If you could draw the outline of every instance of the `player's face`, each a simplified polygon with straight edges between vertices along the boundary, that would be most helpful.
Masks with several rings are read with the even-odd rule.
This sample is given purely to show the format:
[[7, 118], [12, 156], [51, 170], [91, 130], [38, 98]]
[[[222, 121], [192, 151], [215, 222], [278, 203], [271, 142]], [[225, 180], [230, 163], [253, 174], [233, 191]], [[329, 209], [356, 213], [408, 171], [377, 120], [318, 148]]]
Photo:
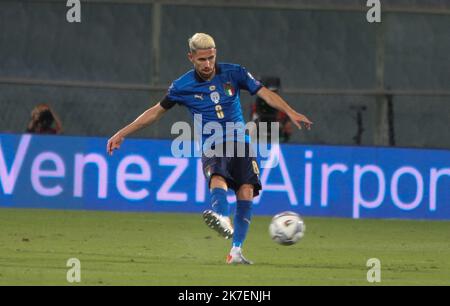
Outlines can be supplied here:
[[189, 53], [189, 57], [190, 61], [194, 64], [194, 68], [201, 77], [205, 79], [209, 79], [213, 76], [215, 72], [216, 54], [216, 48], [202, 50], [198, 50], [195, 52]]

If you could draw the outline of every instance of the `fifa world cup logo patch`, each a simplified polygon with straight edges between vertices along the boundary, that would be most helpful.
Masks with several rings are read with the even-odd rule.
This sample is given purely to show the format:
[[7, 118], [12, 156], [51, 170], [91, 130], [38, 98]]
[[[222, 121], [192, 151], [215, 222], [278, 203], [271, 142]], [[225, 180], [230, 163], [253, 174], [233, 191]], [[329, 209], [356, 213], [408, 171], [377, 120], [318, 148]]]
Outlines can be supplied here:
[[228, 83], [224, 84], [224, 90], [226, 95], [231, 97], [232, 96], [235, 94], [235, 90], [231, 83], [230, 82], [226, 82]]

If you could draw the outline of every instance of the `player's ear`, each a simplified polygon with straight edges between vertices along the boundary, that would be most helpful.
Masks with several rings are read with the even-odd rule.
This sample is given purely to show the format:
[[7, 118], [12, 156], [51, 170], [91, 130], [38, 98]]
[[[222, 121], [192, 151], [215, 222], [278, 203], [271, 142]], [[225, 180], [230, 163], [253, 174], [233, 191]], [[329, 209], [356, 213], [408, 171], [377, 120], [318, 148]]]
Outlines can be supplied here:
[[191, 61], [193, 63], [194, 63], [193, 59], [193, 55], [192, 52], [188, 52], [187, 56], [190, 62]]

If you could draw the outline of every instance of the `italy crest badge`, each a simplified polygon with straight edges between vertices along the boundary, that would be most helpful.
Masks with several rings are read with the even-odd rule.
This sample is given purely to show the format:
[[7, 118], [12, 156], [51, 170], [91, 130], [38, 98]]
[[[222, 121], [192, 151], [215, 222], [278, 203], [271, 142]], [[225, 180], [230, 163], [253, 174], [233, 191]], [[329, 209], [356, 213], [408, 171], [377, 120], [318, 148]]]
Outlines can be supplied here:
[[231, 97], [232, 96], [235, 94], [235, 90], [231, 83], [230, 82], [226, 82], [228, 83], [224, 84], [224, 88], [225, 92], [226, 95]]

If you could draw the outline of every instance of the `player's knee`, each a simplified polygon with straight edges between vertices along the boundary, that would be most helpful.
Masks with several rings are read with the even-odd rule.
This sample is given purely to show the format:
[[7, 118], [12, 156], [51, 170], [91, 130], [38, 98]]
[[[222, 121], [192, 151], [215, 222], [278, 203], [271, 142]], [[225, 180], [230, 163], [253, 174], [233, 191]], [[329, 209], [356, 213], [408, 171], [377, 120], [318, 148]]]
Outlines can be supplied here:
[[254, 190], [254, 189], [253, 185], [247, 184], [243, 184], [239, 189], [237, 195], [238, 200], [242, 200], [251, 201], [253, 200]]
[[219, 188], [227, 190], [227, 184], [225, 178], [219, 175], [213, 175], [211, 178], [210, 184], [210, 188], [212, 189], [216, 188]]

